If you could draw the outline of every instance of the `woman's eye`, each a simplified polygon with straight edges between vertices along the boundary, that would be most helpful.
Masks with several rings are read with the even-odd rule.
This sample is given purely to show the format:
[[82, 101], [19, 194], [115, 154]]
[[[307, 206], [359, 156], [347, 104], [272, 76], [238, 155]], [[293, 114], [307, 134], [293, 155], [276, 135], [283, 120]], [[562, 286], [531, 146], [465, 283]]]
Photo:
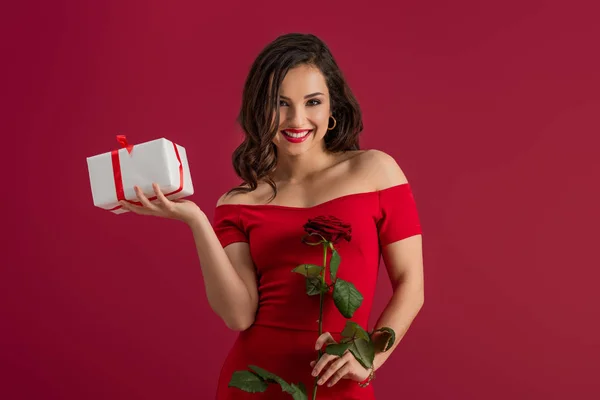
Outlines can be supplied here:
[[[313, 100], [309, 100], [308, 103], [311, 106], [315, 106], [321, 104], [321, 102], [320, 101], [316, 99], [311, 99]], [[280, 107], [287, 106], [287, 103], [283, 100], [281, 100], [280, 99], [279, 104]]]

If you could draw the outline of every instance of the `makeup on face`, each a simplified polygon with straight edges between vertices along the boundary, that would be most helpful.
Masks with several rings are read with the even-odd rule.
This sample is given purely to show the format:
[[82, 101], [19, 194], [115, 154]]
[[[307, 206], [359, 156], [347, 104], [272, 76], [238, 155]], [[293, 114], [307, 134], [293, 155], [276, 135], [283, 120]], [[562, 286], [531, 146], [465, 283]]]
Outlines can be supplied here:
[[309, 137], [313, 130], [311, 129], [286, 129], [281, 131], [280, 131], [285, 139], [292, 143], [300, 143], [304, 141]]

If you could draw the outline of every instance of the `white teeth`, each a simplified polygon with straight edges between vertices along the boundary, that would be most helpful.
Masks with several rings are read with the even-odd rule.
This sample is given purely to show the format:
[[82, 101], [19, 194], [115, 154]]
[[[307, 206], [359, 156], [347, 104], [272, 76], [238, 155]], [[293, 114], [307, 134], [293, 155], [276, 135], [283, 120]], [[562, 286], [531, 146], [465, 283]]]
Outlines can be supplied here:
[[283, 133], [288, 136], [294, 138], [301, 138], [309, 134], [312, 131], [306, 131], [302, 133], [295, 133], [289, 132], [284, 130]]

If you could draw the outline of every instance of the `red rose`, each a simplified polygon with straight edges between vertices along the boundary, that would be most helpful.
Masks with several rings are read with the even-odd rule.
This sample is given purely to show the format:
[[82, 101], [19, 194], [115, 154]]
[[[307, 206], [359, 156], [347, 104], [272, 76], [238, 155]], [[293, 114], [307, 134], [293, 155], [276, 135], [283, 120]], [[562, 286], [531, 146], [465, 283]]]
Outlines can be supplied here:
[[335, 244], [339, 239], [344, 239], [350, 243], [351, 237], [351, 225], [344, 222], [333, 216], [319, 216], [309, 220], [304, 226], [304, 230], [309, 234], [317, 234], [321, 236], [326, 240]]

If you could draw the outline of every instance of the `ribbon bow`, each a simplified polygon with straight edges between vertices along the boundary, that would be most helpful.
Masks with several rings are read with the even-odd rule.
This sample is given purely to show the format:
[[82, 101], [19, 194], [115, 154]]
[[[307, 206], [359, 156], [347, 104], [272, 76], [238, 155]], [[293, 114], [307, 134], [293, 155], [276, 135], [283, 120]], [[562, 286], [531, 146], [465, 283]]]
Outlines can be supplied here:
[[116, 137], [118, 142], [121, 146], [122, 148], [126, 148], [130, 155], [133, 149], [133, 145], [132, 145], [128, 143], [125, 135], [117, 135]]

